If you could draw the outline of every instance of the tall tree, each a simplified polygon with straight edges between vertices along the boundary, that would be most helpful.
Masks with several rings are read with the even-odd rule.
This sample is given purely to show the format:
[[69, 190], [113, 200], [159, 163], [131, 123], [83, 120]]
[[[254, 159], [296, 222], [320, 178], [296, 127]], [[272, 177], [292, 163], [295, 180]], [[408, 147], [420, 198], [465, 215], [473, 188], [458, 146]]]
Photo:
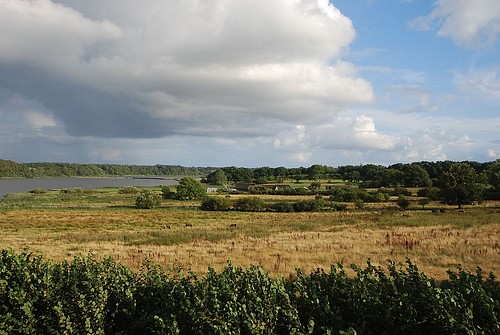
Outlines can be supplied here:
[[404, 181], [406, 187], [426, 187], [431, 186], [432, 183], [428, 173], [423, 167], [416, 163], [407, 165], [404, 169]]
[[493, 199], [500, 199], [500, 159], [499, 159], [488, 167], [485, 172], [486, 175], [491, 189], [490, 192]]
[[228, 180], [228, 179], [225, 173], [222, 169], [218, 169], [208, 174], [207, 179], [208, 183], [216, 185], [223, 185], [227, 184]]
[[203, 186], [200, 181], [194, 179], [189, 177], [184, 177], [179, 181], [179, 185], [177, 185], [177, 198], [180, 200], [195, 200], [200, 199], [206, 196], [206, 190]]
[[308, 170], [308, 175], [310, 180], [317, 180], [321, 179], [324, 175], [324, 166], [316, 164], [311, 166], [310, 166]]
[[457, 205], [459, 209], [465, 204], [469, 204], [474, 201], [481, 200], [484, 187], [482, 178], [468, 163], [452, 163], [447, 170], [442, 173], [440, 180], [443, 201], [447, 203]]

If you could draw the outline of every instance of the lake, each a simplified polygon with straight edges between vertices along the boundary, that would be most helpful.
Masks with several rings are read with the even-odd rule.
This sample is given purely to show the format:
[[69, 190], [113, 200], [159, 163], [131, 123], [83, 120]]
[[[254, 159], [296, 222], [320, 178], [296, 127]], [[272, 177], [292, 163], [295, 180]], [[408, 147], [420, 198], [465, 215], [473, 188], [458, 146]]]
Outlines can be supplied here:
[[69, 178], [40, 178], [0, 179], [0, 200], [4, 197], [5, 194], [31, 191], [36, 188], [51, 189], [62, 189], [75, 188], [92, 189], [106, 187], [147, 186], [172, 185], [177, 185], [179, 181], [170, 179], [130, 177], [98, 178]]

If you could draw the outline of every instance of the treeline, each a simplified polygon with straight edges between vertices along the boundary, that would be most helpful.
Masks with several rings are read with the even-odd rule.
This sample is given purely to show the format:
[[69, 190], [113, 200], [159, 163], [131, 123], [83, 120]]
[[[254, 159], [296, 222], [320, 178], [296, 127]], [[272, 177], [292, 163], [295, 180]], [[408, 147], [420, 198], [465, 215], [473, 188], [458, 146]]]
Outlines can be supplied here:
[[106, 164], [85, 164], [63, 163], [17, 163], [13, 161], [5, 160], [0, 160], [0, 177], [14, 177], [23, 178], [46, 177], [92, 177], [115, 176], [187, 176], [205, 176], [214, 169], [206, 167], [185, 167], [177, 165], [128, 165]]
[[[401, 186], [408, 187], [427, 187], [432, 186], [441, 187], [442, 175], [456, 162], [448, 161], [429, 162], [425, 161], [405, 164], [399, 163], [388, 166], [370, 164], [362, 165], [350, 165], [335, 167], [315, 164], [309, 167], [288, 168], [282, 167], [273, 168], [269, 167], [248, 168], [231, 166], [219, 168], [207, 167], [185, 167], [177, 165], [132, 165], [98, 164], [48, 163], [18, 163], [6, 160], [0, 160], [0, 177], [50, 177], [73, 176], [105, 176], [142, 175], [159, 176], [163, 175], [202, 176], [207, 177], [207, 181], [214, 184], [235, 183], [258, 183], [281, 182], [286, 179], [291, 180], [341, 180], [358, 184], [366, 188], [395, 187]], [[494, 189], [500, 190], [500, 160], [482, 163], [472, 161], [460, 162], [468, 165], [476, 174], [484, 179], [484, 184], [488, 184]]]
[[159, 266], [146, 262], [138, 274], [109, 258], [99, 263], [91, 256], [79, 256], [70, 261], [54, 262], [31, 256], [26, 252], [18, 254], [3, 249], [0, 256], [0, 334], [227, 334], [495, 334], [499, 334], [500, 284], [491, 273], [487, 278], [479, 268], [475, 274], [463, 270], [449, 271], [449, 279], [438, 283], [422, 273], [408, 260], [405, 266], [389, 262], [387, 268], [376, 267], [369, 262], [365, 268], [350, 266], [354, 274], [350, 276], [342, 265], [332, 266], [329, 272], [319, 269], [307, 275], [300, 270], [286, 279], [272, 279], [260, 267], [238, 268], [229, 263], [220, 273], [210, 269], [202, 279], [190, 272], [168, 275]]
[[[449, 169], [451, 165], [458, 162], [450, 161], [441, 161], [435, 162], [421, 161], [423, 162], [405, 163], [407, 164], [399, 163], [388, 166], [370, 164], [360, 165], [348, 165], [336, 167], [321, 165], [313, 165], [309, 167], [290, 168], [280, 167], [275, 168], [265, 167], [254, 168], [232, 167], [226, 167], [220, 168], [226, 176], [229, 182], [255, 182], [259, 183], [278, 182], [285, 179], [306, 180], [314, 180], [327, 179], [334, 180], [339, 179], [350, 182], [361, 183], [366, 187], [370, 188], [403, 186], [408, 187], [425, 187], [439, 183], [440, 176]], [[482, 163], [471, 161], [460, 162], [471, 166], [477, 174], [482, 174], [491, 171], [494, 173], [500, 173], [500, 160]]]

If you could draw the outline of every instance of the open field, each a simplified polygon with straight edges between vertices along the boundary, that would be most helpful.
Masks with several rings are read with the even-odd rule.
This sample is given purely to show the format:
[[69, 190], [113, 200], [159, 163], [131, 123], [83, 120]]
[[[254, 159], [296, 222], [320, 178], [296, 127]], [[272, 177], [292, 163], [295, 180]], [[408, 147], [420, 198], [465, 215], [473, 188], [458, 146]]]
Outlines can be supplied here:
[[[47, 258], [63, 259], [91, 252], [99, 259], [109, 256], [137, 270], [146, 258], [160, 264], [168, 271], [190, 268], [200, 274], [206, 272], [208, 265], [221, 270], [230, 259], [237, 266], [261, 265], [272, 275], [287, 277], [298, 267], [307, 272], [318, 267], [327, 268], [336, 263], [363, 265], [369, 257], [373, 263], [385, 265], [388, 259], [403, 262], [408, 256], [425, 273], [437, 279], [447, 278], [446, 271], [460, 264], [466, 269], [473, 271], [477, 266], [500, 275], [500, 206], [490, 203], [468, 207], [460, 213], [450, 207], [442, 214], [416, 206], [405, 212], [398, 211], [394, 204], [385, 203], [386, 208], [369, 208], [336, 212], [297, 213], [249, 212], [210, 212], [198, 210], [199, 202], [164, 201], [160, 208], [145, 210], [136, 209], [134, 205], [135, 194], [118, 194], [115, 187], [78, 193], [49, 192], [44, 194], [18, 194], [7, 197], [0, 205], [0, 249], [11, 248], [17, 251], [27, 248]], [[426, 208], [443, 207], [439, 204], [429, 204]]]

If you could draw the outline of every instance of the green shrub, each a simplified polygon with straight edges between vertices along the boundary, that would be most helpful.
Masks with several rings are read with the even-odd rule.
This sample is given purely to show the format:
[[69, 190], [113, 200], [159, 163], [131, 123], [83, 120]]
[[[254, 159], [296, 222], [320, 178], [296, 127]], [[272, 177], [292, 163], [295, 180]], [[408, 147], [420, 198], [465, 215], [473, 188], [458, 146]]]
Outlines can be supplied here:
[[275, 211], [278, 212], [294, 212], [294, 210], [293, 203], [286, 201], [282, 201], [280, 202], [276, 202], [272, 204], [271, 204], [270, 208]]
[[201, 204], [201, 208], [202, 210], [215, 211], [226, 211], [230, 209], [232, 205], [232, 203], [230, 199], [225, 197], [208, 197], [203, 200]]
[[324, 201], [321, 199], [312, 199], [308, 200], [304, 200], [298, 201], [293, 204], [294, 211], [297, 212], [315, 212], [319, 211], [323, 209], [325, 205]]
[[2, 249], [0, 258], [0, 334], [234, 334], [412, 334], [499, 334], [500, 284], [492, 274], [485, 278], [480, 268], [474, 275], [459, 268], [456, 272], [449, 271], [449, 279], [438, 283], [419, 271], [408, 259], [405, 266], [390, 261], [386, 269], [368, 263], [366, 267], [351, 266], [355, 276], [348, 275], [341, 264], [331, 267], [329, 272], [319, 268], [308, 275], [297, 269], [295, 280], [272, 279], [261, 267], [238, 268], [229, 263], [220, 273], [210, 268], [206, 276], [199, 278], [191, 272], [168, 275], [159, 266], [146, 261], [138, 274], [110, 259], [98, 262], [91, 255], [75, 257], [72, 261], [55, 262], [32, 256], [27, 252], [18, 254]]
[[264, 209], [266, 205], [263, 199], [257, 197], [251, 196], [253, 197], [243, 197], [239, 198], [234, 201], [233, 205], [236, 210], [243, 211], [256, 211]]
[[137, 208], [148, 209], [149, 209], [160, 206], [161, 204], [161, 199], [160, 195], [151, 191], [147, 190], [142, 190], [140, 194], [136, 199], [135, 203]]
[[183, 177], [179, 182], [179, 183], [176, 187], [176, 198], [180, 200], [195, 200], [204, 198], [206, 195], [206, 189], [199, 180], [196, 180], [190, 177]]
[[348, 206], [348, 204], [344, 203], [333, 203], [332, 206], [333, 209], [337, 211], [342, 211], [347, 210]]
[[165, 185], [163, 186], [162, 187], [162, 197], [165, 199], [177, 199], [177, 194], [175, 190], [171, 187]]
[[398, 198], [396, 202], [396, 203], [399, 207], [403, 209], [407, 209], [410, 205], [410, 201], [408, 201], [405, 195], [401, 194]]

